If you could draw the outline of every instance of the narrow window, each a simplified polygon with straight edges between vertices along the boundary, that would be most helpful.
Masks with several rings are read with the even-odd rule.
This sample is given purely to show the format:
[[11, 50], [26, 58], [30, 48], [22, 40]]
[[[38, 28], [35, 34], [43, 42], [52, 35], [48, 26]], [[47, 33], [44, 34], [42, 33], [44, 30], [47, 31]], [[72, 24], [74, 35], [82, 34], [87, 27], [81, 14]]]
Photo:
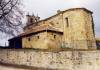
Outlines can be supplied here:
[[54, 40], [56, 37], [56, 35], [54, 35]]
[[29, 41], [32, 39], [28, 38], [28, 42]]
[[39, 36], [36, 37], [39, 39]]
[[68, 26], [69, 28], [69, 25], [68, 18], [65, 18], [67, 28]]

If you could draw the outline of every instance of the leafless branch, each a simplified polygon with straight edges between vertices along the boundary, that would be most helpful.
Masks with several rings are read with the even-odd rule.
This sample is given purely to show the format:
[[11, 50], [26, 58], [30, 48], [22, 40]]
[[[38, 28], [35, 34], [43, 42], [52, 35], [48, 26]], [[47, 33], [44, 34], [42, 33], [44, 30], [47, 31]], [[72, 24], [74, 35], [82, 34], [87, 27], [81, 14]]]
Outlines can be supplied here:
[[13, 33], [14, 31], [18, 31], [18, 27], [21, 26], [22, 22], [21, 20], [23, 13], [21, 9], [20, 8], [20, 0], [0, 0], [0, 31], [5, 32], [5, 33], [15, 35]]

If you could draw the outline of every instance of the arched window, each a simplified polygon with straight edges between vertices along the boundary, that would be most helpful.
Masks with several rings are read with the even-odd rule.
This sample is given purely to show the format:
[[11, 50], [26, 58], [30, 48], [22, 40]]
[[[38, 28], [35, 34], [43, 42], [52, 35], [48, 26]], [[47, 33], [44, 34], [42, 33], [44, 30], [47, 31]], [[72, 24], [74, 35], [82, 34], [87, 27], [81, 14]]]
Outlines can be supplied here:
[[54, 40], [56, 37], [56, 35], [54, 35]]
[[67, 28], [68, 26], [69, 28], [69, 25], [68, 18], [65, 18]]

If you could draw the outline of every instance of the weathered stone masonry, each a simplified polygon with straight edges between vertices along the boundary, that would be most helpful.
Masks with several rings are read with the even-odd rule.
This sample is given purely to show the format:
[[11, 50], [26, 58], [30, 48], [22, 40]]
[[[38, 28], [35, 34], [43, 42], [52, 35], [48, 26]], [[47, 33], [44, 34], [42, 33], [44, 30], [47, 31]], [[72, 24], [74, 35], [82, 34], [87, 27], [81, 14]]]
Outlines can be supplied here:
[[68, 51], [52, 52], [47, 52], [39, 51], [31, 49], [32, 50], [28, 49], [27, 50], [25, 49], [0, 49], [0, 62], [2, 62], [12, 64], [24, 65], [31, 66], [46, 68], [54, 69], [65, 70], [100, 70], [100, 51], [98, 50], [91, 50], [89, 51], [83, 50], [84, 51], [80, 50], [82, 51], [76, 50], [78, 51], [73, 50], [75, 51], [70, 50]]

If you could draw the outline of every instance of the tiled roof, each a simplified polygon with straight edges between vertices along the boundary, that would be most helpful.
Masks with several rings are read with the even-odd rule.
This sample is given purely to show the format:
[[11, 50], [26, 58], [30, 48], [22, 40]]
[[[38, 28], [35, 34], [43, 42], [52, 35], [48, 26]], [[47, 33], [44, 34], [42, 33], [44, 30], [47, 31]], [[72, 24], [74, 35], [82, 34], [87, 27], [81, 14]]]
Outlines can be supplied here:
[[[59, 30], [57, 28], [55, 28], [47, 24], [41, 25], [41, 26], [37, 26], [28, 30], [30, 30], [15, 37], [14, 38], [21, 37], [32, 33], [36, 33], [37, 32], [37, 33], [44, 30], [46, 31], [47, 30], [47, 31], [50, 30], [50, 31], [54, 31], [54, 32], [63, 33], [63, 31], [62, 30]], [[12, 38], [13, 39], [13, 38]]]
[[64, 31], [57, 29], [59, 28], [55, 28], [49, 24], [44, 24], [40, 26], [33, 27], [30, 32], [36, 32], [44, 30], [50, 30], [59, 32], [63, 32]]

